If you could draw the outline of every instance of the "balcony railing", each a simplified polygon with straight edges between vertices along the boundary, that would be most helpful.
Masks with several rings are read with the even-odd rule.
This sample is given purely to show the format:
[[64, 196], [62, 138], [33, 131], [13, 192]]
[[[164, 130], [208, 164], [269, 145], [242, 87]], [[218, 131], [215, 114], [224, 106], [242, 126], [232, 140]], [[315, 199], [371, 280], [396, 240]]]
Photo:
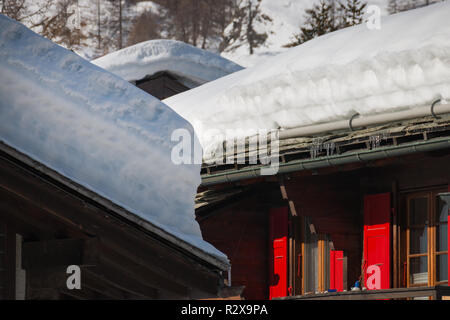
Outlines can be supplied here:
[[360, 300], [393, 299], [420, 298], [418, 297], [430, 297], [434, 300], [450, 300], [450, 286], [434, 286], [432, 287], [422, 287], [400, 288], [377, 290], [351, 291], [341, 292], [335, 292], [315, 294], [310, 294], [298, 296], [293, 296], [277, 298], [281, 300]]

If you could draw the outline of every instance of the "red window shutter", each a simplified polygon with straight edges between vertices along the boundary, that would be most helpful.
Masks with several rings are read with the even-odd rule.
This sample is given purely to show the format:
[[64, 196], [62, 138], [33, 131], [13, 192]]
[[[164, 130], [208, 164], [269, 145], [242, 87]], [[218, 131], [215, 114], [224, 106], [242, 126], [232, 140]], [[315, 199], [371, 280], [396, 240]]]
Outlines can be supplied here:
[[269, 298], [271, 299], [277, 297], [283, 297], [287, 295], [287, 248], [288, 226], [288, 207], [283, 207], [281, 208], [271, 209], [270, 214], [270, 275]]
[[390, 268], [391, 240], [390, 236], [391, 230], [391, 197], [389, 192], [383, 194], [369, 195], [364, 197], [364, 265], [363, 267], [365, 287], [369, 289], [386, 289], [390, 288]]
[[344, 252], [336, 250], [330, 250], [330, 289], [334, 289], [339, 292], [343, 291], [344, 283]]

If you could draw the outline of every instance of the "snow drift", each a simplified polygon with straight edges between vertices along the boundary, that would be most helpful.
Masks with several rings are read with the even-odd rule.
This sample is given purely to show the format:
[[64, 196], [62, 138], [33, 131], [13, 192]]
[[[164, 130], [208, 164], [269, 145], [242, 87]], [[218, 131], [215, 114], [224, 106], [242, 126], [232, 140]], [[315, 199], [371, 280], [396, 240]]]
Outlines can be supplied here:
[[243, 69], [242, 67], [218, 55], [179, 41], [171, 40], [150, 40], [116, 51], [91, 62], [129, 81], [135, 81], [154, 74], [161, 71], [167, 71], [185, 80], [188, 87], [194, 87]]
[[227, 130], [250, 129], [255, 131], [263, 129], [283, 129], [346, 119], [357, 113], [364, 115], [396, 111], [429, 104], [439, 96], [447, 99], [450, 95], [450, 2], [445, 2], [383, 18], [381, 22], [381, 30], [369, 30], [365, 24], [345, 29], [316, 38], [277, 56], [269, 58], [257, 66], [240, 71], [192, 90], [168, 98], [164, 102], [192, 123], [202, 144], [205, 158], [213, 158], [215, 148], [222, 140], [207, 135], [213, 128], [225, 134]]
[[0, 14], [0, 140], [26, 154], [63, 175], [101, 195], [181, 239], [221, 259], [227, 259], [224, 255], [202, 239], [200, 229], [194, 217], [194, 199], [200, 180], [200, 165], [174, 165], [171, 160], [171, 134], [174, 129], [183, 128], [192, 132], [192, 127], [182, 118], [158, 100], [124, 80], [95, 66], [71, 52], [41, 37], [20, 24]]

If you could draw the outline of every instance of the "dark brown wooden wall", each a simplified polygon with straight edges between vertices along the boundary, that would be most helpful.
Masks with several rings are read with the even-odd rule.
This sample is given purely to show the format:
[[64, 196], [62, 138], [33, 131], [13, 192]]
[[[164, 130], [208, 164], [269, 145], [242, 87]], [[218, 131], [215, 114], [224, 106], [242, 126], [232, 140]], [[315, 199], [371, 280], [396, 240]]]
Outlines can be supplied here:
[[217, 211], [211, 216], [199, 221], [204, 239], [211, 243], [222, 252], [226, 253], [232, 264], [232, 286], [238, 286], [245, 285], [243, 296], [247, 299], [266, 299], [268, 295], [268, 212], [267, 205], [261, 202], [260, 196], [256, 195], [252, 195], [240, 201], [230, 205]]
[[362, 248], [361, 244], [362, 226], [361, 194], [359, 188], [359, 179], [356, 173], [351, 172], [349, 173], [342, 173], [324, 176], [311, 176], [293, 179], [285, 181], [287, 192], [290, 200], [294, 202], [298, 215], [311, 217], [317, 233], [322, 234], [328, 234], [333, 243], [336, 250], [342, 250], [346, 251], [348, 260], [348, 282], [350, 286], [358, 279], [360, 272], [360, 266]]
[[[378, 161], [369, 165], [352, 166], [352, 170], [340, 172], [341, 168], [333, 173], [324, 174], [305, 171], [290, 175], [290, 179], [284, 179], [289, 199], [293, 201], [299, 215], [311, 216], [318, 233], [329, 234], [337, 250], [346, 250], [348, 258], [348, 285], [352, 286], [359, 276], [361, 271], [363, 219], [363, 195], [393, 191], [394, 181], [398, 186], [398, 191], [406, 191], [424, 187], [440, 186], [450, 183], [450, 151], [442, 151]], [[247, 299], [266, 299], [268, 295], [268, 250], [268, 214], [270, 207], [275, 206], [274, 199], [282, 197], [276, 184], [261, 184], [256, 185], [257, 196], [253, 194], [240, 200], [236, 200], [234, 204], [214, 210], [210, 216], [200, 222], [204, 238], [229, 256], [231, 261], [233, 285], [247, 285], [243, 295]]]
[[188, 90], [190, 89], [182, 84], [182, 83], [172, 76], [166, 73], [160, 73], [150, 78], [137, 81], [136, 86], [140, 88], [155, 97], [161, 100], [165, 99], [169, 97]]

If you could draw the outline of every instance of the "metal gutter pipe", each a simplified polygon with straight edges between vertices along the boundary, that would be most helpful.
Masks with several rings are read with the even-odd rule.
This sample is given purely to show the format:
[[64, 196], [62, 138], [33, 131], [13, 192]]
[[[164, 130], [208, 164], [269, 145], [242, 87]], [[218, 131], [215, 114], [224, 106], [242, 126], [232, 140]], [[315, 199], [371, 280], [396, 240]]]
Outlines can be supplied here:
[[[308, 170], [359, 162], [366, 162], [391, 157], [401, 156], [419, 152], [425, 152], [448, 148], [450, 148], [450, 137], [443, 137], [430, 140], [412, 143], [396, 146], [381, 147], [376, 149], [318, 158], [316, 159], [296, 160], [286, 163], [280, 163], [279, 166], [278, 174], [282, 174], [305, 170]], [[222, 183], [233, 182], [253, 178], [263, 177], [260, 173], [260, 168], [269, 168], [269, 166], [257, 166], [231, 171], [215, 174], [202, 176], [202, 186], [216, 185]]]
[[450, 113], [450, 104], [437, 104], [441, 100], [437, 100], [430, 106], [426, 106], [402, 111], [369, 116], [359, 118], [357, 113], [349, 120], [344, 120], [333, 122], [300, 127], [279, 131], [279, 140], [315, 135], [316, 134], [348, 129], [352, 130], [355, 128], [381, 124], [418, 118], [428, 116], [436, 117], [441, 114]]

